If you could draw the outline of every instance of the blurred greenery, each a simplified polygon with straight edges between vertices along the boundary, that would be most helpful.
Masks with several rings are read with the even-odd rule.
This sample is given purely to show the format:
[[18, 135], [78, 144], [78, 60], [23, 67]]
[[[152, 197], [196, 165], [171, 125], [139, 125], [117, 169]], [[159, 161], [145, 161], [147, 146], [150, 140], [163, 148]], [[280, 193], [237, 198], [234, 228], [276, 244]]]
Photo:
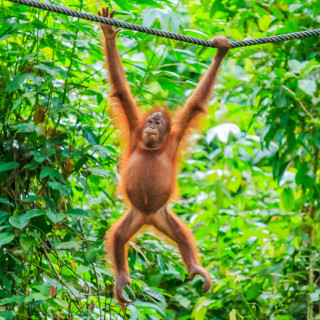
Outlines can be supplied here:
[[[177, 250], [173, 245], [150, 231], [138, 236], [136, 243], [131, 242], [128, 258], [133, 285], [125, 290], [134, 300], [124, 315], [112, 295], [113, 277], [109, 261], [105, 262], [103, 238], [110, 225], [124, 213], [125, 207], [116, 193], [117, 167], [120, 146], [109, 113], [108, 91], [101, 44], [101, 34], [98, 24], [19, 5], [1, 0], [0, 19], [0, 319], [176, 319], [183, 320], [262, 319], [283, 320], [320, 319], [319, 207], [320, 197], [319, 164], [320, 132], [319, 120], [320, 102], [320, 40], [316, 37], [231, 50], [224, 62], [206, 117], [184, 157], [179, 176], [180, 199], [172, 203], [172, 209], [193, 229], [202, 261], [211, 274], [214, 285], [208, 294], [201, 294], [202, 279], [198, 276], [190, 282]], [[116, 17], [125, 21], [208, 39], [221, 35], [231, 40], [238, 40], [319, 28], [320, 18], [320, 0], [305, 0], [238, 1], [230, 0], [147, 0], [125, 1], [47, 0], [43, 1], [95, 14], [100, 7], [108, 5], [116, 10]], [[139, 105], [146, 111], [152, 106], [168, 105], [172, 110], [182, 105], [206, 70], [216, 50], [160, 38], [123, 29], [117, 39], [127, 77]]]

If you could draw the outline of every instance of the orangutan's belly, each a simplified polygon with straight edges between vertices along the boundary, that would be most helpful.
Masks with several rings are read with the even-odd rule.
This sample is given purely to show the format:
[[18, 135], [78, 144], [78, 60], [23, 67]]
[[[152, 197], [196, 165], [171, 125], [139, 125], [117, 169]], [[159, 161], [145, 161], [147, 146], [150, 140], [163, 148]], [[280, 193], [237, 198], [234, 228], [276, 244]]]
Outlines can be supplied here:
[[166, 204], [169, 198], [171, 191], [171, 186], [173, 170], [171, 168], [171, 160], [163, 153], [155, 155], [151, 153], [136, 151], [131, 156], [127, 164], [127, 168], [125, 172], [125, 186], [128, 197], [133, 206], [145, 214], [154, 213]]

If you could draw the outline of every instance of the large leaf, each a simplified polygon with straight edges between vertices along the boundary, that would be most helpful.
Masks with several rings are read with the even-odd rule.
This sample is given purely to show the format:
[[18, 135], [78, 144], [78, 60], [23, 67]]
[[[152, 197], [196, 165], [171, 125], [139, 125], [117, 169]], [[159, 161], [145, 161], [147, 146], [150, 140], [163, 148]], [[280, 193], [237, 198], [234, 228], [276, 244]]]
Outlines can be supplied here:
[[49, 74], [52, 76], [55, 76], [59, 74], [64, 75], [62, 76], [66, 77], [66, 71], [63, 70], [59, 68], [42, 64], [43, 65], [36, 65], [35, 68], [39, 69], [44, 70]]
[[43, 209], [30, 209], [32, 210], [28, 210], [25, 214], [25, 216], [29, 219], [35, 218], [35, 217], [43, 215], [45, 212], [45, 210]]
[[63, 220], [65, 218], [65, 214], [61, 213], [55, 213], [50, 211], [49, 210], [46, 214], [49, 219], [54, 223], [56, 224]]
[[61, 183], [57, 182], [48, 182], [47, 184], [53, 189], [59, 191], [63, 197], [64, 196], [65, 196], [71, 193], [71, 189], [65, 185]]
[[22, 216], [11, 216], [9, 219], [9, 223], [16, 228], [21, 229], [25, 228], [29, 221], [29, 219], [27, 219], [25, 215], [20, 215]]
[[17, 296], [12, 296], [9, 298], [0, 299], [0, 306], [3, 306], [9, 304], [19, 305], [23, 303], [25, 299], [25, 297], [20, 295], [15, 295]]
[[7, 85], [6, 90], [8, 92], [14, 91], [20, 88], [21, 84], [25, 81], [28, 76], [28, 74], [21, 74], [23, 75], [18, 75], [14, 76], [11, 82]]
[[89, 216], [88, 212], [82, 209], [74, 208], [76, 209], [69, 209], [69, 210], [65, 212], [63, 212], [67, 215], [76, 216], [89, 217]]
[[30, 123], [21, 123], [16, 125], [15, 126], [15, 130], [16, 128], [17, 132], [27, 132], [25, 133], [33, 132], [37, 132], [35, 133], [39, 134], [41, 133], [41, 129], [37, 125]]
[[19, 241], [22, 247], [25, 251], [29, 251], [29, 250], [33, 244], [33, 240], [25, 235], [21, 235], [19, 239]]
[[14, 169], [18, 167], [19, 166], [17, 162], [8, 162], [6, 163], [1, 163], [0, 166], [0, 172], [2, 172]]
[[305, 93], [309, 95], [313, 95], [315, 92], [317, 87], [316, 82], [312, 80], [308, 80], [304, 79], [305, 80], [299, 80], [298, 84], [299, 88], [305, 92]]
[[82, 128], [83, 134], [86, 139], [92, 146], [99, 145], [99, 140], [98, 138], [90, 128]]
[[5, 199], [1, 197], [0, 198], [0, 203], [6, 204], [12, 206], [14, 205], [6, 199]]
[[259, 25], [259, 29], [260, 27], [261, 31], [267, 31], [270, 24], [271, 24], [272, 20], [272, 18], [268, 15], [264, 15], [263, 17], [259, 19], [258, 23]]
[[295, 199], [293, 190], [290, 188], [286, 188], [281, 192], [280, 203], [281, 207], [286, 211], [291, 211], [294, 209], [295, 203]]
[[247, 300], [251, 300], [255, 299], [258, 295], [261, 287], [260, 284], [256, 283], [253, 284], [247, 289], [245, 293], [246, 297]]
[[62, 179], [62, 177], [59, 172], [55, 170], [48, 167], [43, 167], [40, 174], [40, 178], [42, 179], [48, 176], [52, 179], [56, 178], [60, 180]]
[[10, 232], [4, 232], [6, 233], [1, 233], [0, 236], [0, 246], [3, 246], [4, 245], [12, 242], [14, 238], [14, 235], [9, 233]]

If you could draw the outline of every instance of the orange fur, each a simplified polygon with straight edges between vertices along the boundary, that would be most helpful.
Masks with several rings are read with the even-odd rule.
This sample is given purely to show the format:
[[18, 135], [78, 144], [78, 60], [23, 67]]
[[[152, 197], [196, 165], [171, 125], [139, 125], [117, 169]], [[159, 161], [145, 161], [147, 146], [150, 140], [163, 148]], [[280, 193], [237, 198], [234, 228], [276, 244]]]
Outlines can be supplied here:
[[[168, 209], [167, 203], [176, 191], [176, 180], [177, 166], [179, 162], [179, 153], [192, 129], [198, 126], [201, 115], [206, 113], [205, 106], [210, 97], [213, 85], [221, 62], [227, 51], [227, 40], [220, 39], [216, 41], [220, 47], [208, 71], [202, 79], [184, 107], [173, 115], [164, 108], [156, 108], [142, 115], [137, 108], [135, 100], [131, 96], [114, 37], [115, 32], [113, 28], [104, 26], [106, 60], [109, 71], [109, 77], [112, 88], [110, 96], [112, 107], [112, 116], [121, 132], [121, 137], [124, 147], [120, 165], [120, 183], [119, 192], [124, 195], [131, 208], [111, 228], [106, 235], [105, 242], [107, 251], [110, 256], [116, 279], [115, 286], [115, 296], [122, 305], [131, 301], [123, 295], [123, 290], [126, 284], [130, 284], [129, 269], [126, 260], [127, 254], [126, 243], [145, 225], [151, 225], [172, 240], [177, 243], [182, 257], [191, 276], [198, 274], [204, 278], [203, 292], [209, 291], [211, 285], [210, 275], [201, 265], [193, 236], [187, 225]], [[149, 146], [150, 136], [156, 143]], [[108, 10], [103, 10], [103, 15], [108, 17]], [[147, 117], [151, 125], [146, 122]]]

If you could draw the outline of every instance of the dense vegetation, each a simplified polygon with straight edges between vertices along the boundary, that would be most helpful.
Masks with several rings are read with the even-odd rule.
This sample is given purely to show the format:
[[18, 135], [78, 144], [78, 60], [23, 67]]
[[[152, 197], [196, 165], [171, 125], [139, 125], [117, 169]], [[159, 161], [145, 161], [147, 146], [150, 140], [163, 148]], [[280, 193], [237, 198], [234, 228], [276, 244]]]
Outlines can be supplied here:
[[[173, 210], [192, 228], [204, 263], [211, 274], [214, 284], [210, 293], [202, 296], [200, 276], [189, 282], [176, 247], [149, 231], [139, 236], [129, 249], [129, 263], [133, 284], [126, 292], [135, 299], [126, 311], [129, 319], [217, 319], [266, 319], [283, 320], [320, 319], [319, 207], [320, 197], [319, 164], [320, 132], [319, 122], [320, 100], [320, 37], [304, 39], [232, 50], [224, 62], [214, 96], [208, 109], [208, 115], [186, 153], [179, 179], [181, 199], [172, 203]], [[109, 262], [105, 263], [103, 236], [110, 226], [126, 209], [116, 193], [117, 161], [121, 147], [109, 115], [108, 93], [98, 24], [2, 1], [0, 11], [0, 306], [0, 319], [124, 319], [125, 315], [112, 297], [113, 277]], [[221, 34], [233, 41], [320, 27], [319, 0], [296, 1], [286, 0], [258, 1], [208, 0], [196, 1], [158, 0], [114, 1], [96, 2], [81, 0], [60, 0], [53, 3], [92, 13], [107, 5], [117, 10], [116, 18], [207, 39]], [[123, 29], [117, 38], [127, 76], [133, 93], [144, 110], [154, 105], [168, 105], [172, 110], [182, 105], [203, 72], [207, 69], [215, 50], [163, 39]]]

